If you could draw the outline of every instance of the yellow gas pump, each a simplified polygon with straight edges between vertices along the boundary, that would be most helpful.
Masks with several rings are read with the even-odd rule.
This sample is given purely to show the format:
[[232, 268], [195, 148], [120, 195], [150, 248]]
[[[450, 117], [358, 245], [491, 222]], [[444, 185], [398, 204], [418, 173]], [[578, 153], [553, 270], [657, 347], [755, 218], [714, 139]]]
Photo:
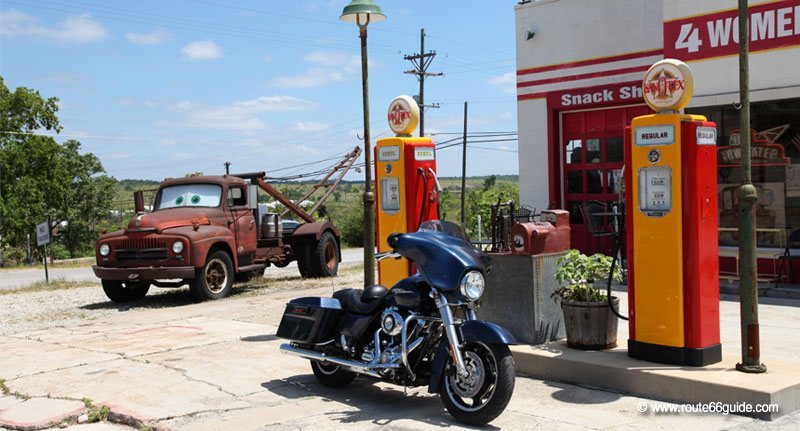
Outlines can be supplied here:
[[[387, 119], [391, 129], [397, 136], [378, 140], [375, 150], [376, 170], [376, 196], [377, 244], [378, 252], [392, 251], [387, 242], [388, 236], [396, 232], [415, 232], [423, 221], [438, 218], [438, 188], [436, 176], [435, 144], [428, 138], [417, 138], [411, 136], [419, 121], [419, 107], [410, 96], [399, 96], [392, 101], [389, 107]], [[405, 258], [381, 260], [378, 264], [380, 284], [390, 287], [400, 280], [411, 275], [412, 269], [410, 264]]]
[[643, 79], [643, 93], [645, 100], [657, 114], [635, 117], [626, 132], [626, 226], [628, 246], [629, 356], [650, 361], [680, 365], [701, 366], [720, 361], [718, 251], [716, 161], [716, 126], [700, 115], [686, 115], [678, 113], [690, 100], [694, 85], [691, 71], [686, 64], [677, 60], [666, 59], [653, 64]]

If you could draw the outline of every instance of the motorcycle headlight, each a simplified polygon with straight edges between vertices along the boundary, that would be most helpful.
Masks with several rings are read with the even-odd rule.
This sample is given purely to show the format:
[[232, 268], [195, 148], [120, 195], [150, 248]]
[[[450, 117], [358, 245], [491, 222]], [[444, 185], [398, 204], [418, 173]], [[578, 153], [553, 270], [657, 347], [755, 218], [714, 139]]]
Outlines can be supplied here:
[[460, 286], [460, 290], [461, 294], [471, 301], [477, 301], [482, 295], [484, 291], [485, 283], [483, 274], [478, 271], [469, 271], [462, 279]]
[[99, 248], [99, 252], [101, 255], [102, 256], [108, 256], [110, 253], [110, 248], [108, 244], [101, 244]]
[[173, 243], [172, 248], [173, 252], [176, 254], [181, 254], [184, 249], [184, 245], [182, 241], [178, 240]]

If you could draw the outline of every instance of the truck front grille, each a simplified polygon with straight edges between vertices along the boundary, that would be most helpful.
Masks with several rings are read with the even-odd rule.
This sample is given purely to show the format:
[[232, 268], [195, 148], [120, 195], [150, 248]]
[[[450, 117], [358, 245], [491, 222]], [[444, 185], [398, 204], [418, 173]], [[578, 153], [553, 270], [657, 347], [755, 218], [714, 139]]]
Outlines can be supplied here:
[[115, 246], [115, 253], [118, 261], [166, 260], [169, 256], [167, 250], [166, 243], [153, 238], [127, 238]]

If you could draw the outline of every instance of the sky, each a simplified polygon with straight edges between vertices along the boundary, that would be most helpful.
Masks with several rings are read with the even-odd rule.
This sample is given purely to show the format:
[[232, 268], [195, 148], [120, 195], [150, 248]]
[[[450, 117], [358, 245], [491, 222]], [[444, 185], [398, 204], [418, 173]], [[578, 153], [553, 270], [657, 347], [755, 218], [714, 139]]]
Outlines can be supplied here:
[[[363, 126], [360, 47], [357, 27], [337, 19], [349, 0], [241, 1], [209, 0], [0, 0], [0, 74], [9, 88], [26, 87], [38, 90], [43, 97], [58, 97], [62, 130], [56, 140], [78, 139], [84, 151], [97, 155], [110, 175], [118, 179], [161, 179], [198, 171], [208, 174], [224, 173], [224, 162], [231, 162], [231, 172], [266, 171], [268, 176], [298, 174], [323, 168], [354, 147], [362, 146]], [[469, 132], [516, 132], [514, 0], [485, 1], [377, 0], [388, 19], [368, 25], [369, 82], [372, 142], [392, 134], [386, 122], [387, 105], [399, 94], [417, 95], [419, 83], [413, 75], [403, 74], [413, 66], [402, 57], [420, 51], [420, 29], [426, 29], [425, 49], [438, 53], [427, 71], [445, 73], [425, 80], [425, 104], [438, 103], [440, 107], [426, 110], [425, 131], [438, 144], [458, 137], [463, 132], [463, 103], [467, 100]], [[518, 174], [517, 143], [514, 136], [477, 139], [467, 150], [467, 175]], [[461, 146], [439, 149], [437, 167], [441, 176], [461, 176]], [[345, 179], [358, 180], [364, 176], [352, 171]]]

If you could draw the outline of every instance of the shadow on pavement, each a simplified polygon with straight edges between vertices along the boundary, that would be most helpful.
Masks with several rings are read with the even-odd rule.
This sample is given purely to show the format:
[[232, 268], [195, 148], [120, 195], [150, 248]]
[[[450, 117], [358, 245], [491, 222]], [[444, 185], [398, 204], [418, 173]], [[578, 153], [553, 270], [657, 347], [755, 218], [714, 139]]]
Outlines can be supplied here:
[[[324, 401], [341, 403], [356, 409], [326, 412], [325, 415], [342, 424], [369, 423], [381, 426], [389, 425], [398, 420], [411, 420], [437, 427], [446, 428], [454, 426], [471, 429], [498, 430], [499, 428], [489, 425], [482, 427], [470, 427], [456, 422], [444, 408], [438, 396], [431, 396], [426, 393], [415, 392], [407, 395], [401, 387], [385, 388], [374, 384], [375, 382], [367, 378], [358, 377], [354, 382], [345, 388], [337, 389], [326, 387], [318, 383], [314, 375], [300, 375], [284, 379], [278, 379], [262, 383], [262, 387], [275, 394], [288, 399], [296, 399], [312, 396], [319, 397]], [[405, 427], [392, 426], [392, 429], [404, 429]]]
[[[171, 289], [151, 288], [151, 292], [141, 300], [123, 304], [116, 303], [109, 300], [80, 306], [81, 309], [93, 310], [114, 309], [121, 311], [125, 311], [137, 308], [154, 309], [183, 306], [196, 304], [187, 286]], [[241, 286], [237, 286], [232, 289], [229, 298], [233, 298], [259, 289], [257, 287]], [[159, 289], [156, 293], [152, 293], [155, 289]]]
[[556, 400], [567, 403], [584, 405], [589, 404], [603, 404], [615, 402], [621, 398], [620, 394], [612, 392], [608, 392], [600, 390], [592, 390], [576, 386], [561, 384], [553, 382], [544, 382], [548, 386], [560, 389], [550, 396]]

